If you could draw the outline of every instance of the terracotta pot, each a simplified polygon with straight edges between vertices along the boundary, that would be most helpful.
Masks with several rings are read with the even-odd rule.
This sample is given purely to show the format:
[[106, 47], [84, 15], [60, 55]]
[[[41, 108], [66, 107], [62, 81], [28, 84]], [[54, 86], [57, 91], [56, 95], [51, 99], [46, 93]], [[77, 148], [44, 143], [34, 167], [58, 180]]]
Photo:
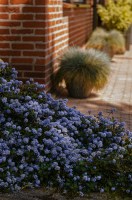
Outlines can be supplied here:
[[103, 53], [104, 51], [107, 55], [108, 53], [108, 55], [111, 59], [114, 55], [114, 52], [112, 48], [112, 47], [106, 45], [103, 49]]
[[68, 85], [67, 83], [67, 88], [69, 95], [70, 96], [74, 98], [82, 98], [80, 99], [85, 98], [86, 98], [90, 96], [91, 93], [93, 88], [84, 86], [84, 88], [81, 83], [75, 83], [71, 82], [73, 83]]

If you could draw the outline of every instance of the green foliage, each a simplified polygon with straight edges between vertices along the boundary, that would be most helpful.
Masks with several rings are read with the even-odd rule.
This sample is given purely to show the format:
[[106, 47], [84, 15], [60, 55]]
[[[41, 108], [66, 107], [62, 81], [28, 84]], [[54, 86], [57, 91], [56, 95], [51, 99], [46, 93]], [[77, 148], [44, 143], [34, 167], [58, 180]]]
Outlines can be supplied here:
[[123, 32], [126, 31], [131, 24], [132, 22], [132, 16], [131, 1], [129, 0], [120, 0], [116, 1], [112, 0], [108, 0], [106, 6], [98, 5], [98, 13], [101, 19], [103, 24], [108, 30], [115, 29], [116, 29]]
[[117, 31], [118, 30], [113, 30], [109, 32], [105, 31], [104, 29], [98, 28], [93, 32], [93, 33], [90, 38], [88, 42], [87, 43], [86, 48], [92, 48], [100, 50], [105, 52], [111, 57], [115, 54], [120, 54], [125, 52], [125, 41], [124, 37], [121, 32]]
[[110, 44], [109, 37], [108, 31], [107, 33], [104, 29], [98, 28], [93, 32], [93, 33], [90, 38], [86, 46], [87, 49], [91, 48], [99, 50], [104, 52], [108, 54], [110, 58], [111, 57], [112, 59], [114, 52], [113, 54], [113, 50]]
[[[132, 132], [125, 129], [125, 122], [119, 122], [113, 115], [114, 110], [109, 111], [107, 118], [100, 111], [97, 116], [89, 115], [85, 115], [73, 108], [69, 108], [66, 104], [66, 100], [59, 99], [57, 100], [53, 99], [51, 95], [43, 92], [43, 85], [36, 83], [31, 79], [25, 83], [21, 81], [17, 80], [17, 71], [6, 63], [2, 62], [0, 65], [0, 150], [0, 192], [11, 191], [17, 191], [21, 189], [39, 187], [54, 188], [66, 193], [67, 191], [71, 198], [71, 194], [83, 196], [85, 194], [96, 192], [116, 194], [128, 196], [132, 196]], [[93, 50], [89, 50], [87, 55], [95, 55], [84, 59], [88, 60], [93, 59], [93, 67], [97, 59], [97, 54], [99, 58], [104, 54], [100, 54]], [[76, 48], [73, 53], [80, 51], [86, 54], [86, 52]], [[111, 200], [118, 200], [112, 197]], [[71, 52], [73, 57], [72, 49], [69, 53]], [[103, 196], [100, 200], [104, 200]], [[92, 199], [99, 199], [97, 194], [97, 198]], [[69, 65], [69, 68], [73, 66]]]
[[92, 35], [93, 37], [97, 37], [99, 35], [101, 37], [103, 37], [107, 35], [107, 31], [105, 29], [98, 27], [97, 27], [95, 31], [93, 31]]
[[97, 28], [92, 34], [87, 44], [86, 43], [86, 48], [92, 48], [100, 50], [103, 50], [107, 44], [108, 33], [103, 29], [101, 28]]
[[103, 88], [107, 81], [110, 70], [109, 67], [109, 59], [107, 55], [97, 50], [91, 49], [85, 50], [78, 48], [69, 48], [62, 56], [60, 60], [60, 67], [56, 75], [55, 79], [56, 85], [58, 85], [64, 80], [65, 80], [66, 86], [71, 97], [83, 98], [88, 96], [91, 92], [92, 88], [97, 90]]
[[112, 47], [114, 54], [120, 54], [125, 53], [125, 39], [123, 35], [120, 31], [114, 30], [113, 30], [109, 32], [109, 40], [110, 44]]

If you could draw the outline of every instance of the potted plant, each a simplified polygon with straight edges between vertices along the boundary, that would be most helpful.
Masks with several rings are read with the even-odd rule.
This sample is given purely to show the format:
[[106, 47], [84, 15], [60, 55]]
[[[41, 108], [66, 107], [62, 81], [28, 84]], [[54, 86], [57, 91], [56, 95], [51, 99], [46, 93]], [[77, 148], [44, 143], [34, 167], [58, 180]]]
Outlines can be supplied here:
[[66, 50], [60, 59], [59, 68], [55, 76], [55, 85], [57, 86], [64, 80], [68, 91], [70, 96], [76, 98], [84, 98], [88, 97], [91, 93], [92, 90], [95, 89], [97, 90], [103, 88], [107, 82], [109, 73], [110, 71], [109, 65], [110, 61], [108, 56], [104, 53], [94, 49], [90, 49], [86, 50], [79, 48], [73, 48], [73, 47]]
[[99, 28], [95, 29], [95, 30], [89, 39], [86, 45], [86, 49], [92, 48], [95, 49], [102, 51], [108, 54], [110, 58], [112, 58], [114, 54], [113, 49], [111, 45], [111, 43], [108, 32], [101, 28]]
[[111, 46], [113, 50], [113, 53], [116, 54], [121, 54], [125, 53], [126, 48], [125, 47], [125, 39], [123, 35], [120, 31], [116, 30], [111, 30], [109, 33], [109, 43]]
[[120, 31], [116, 30], [107, 31], [101, 28], [97, 28], [93, 33], [89, 39], [86, 45], [86, 48], [92, 48], [97, 49], [103, 51], [109, 55], [111, 57], [115, 54], [123, 54], [125, 51], [125, 40], [123, 35]]

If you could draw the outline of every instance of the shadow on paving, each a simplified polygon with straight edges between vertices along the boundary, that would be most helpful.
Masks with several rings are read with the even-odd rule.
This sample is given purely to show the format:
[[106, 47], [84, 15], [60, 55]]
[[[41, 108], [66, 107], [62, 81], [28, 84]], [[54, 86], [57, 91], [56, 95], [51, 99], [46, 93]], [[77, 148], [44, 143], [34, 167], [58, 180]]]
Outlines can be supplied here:
[[74, 107], [74, 106], [80, 111], [85, 114], [88, 114], [90, 110], [91, 114], [92, 114], [97, 116], [98, 112], [102, 111], [105, 117], [106, 115], [106, 118], [109, 114], [109, 111], [113, 109], [117, 110], [116, 111], [114, 114], [114, 117], [118, 119], [119, 121], [127, 123], [126, 124], [126, 128], [132, 131], [132, 104], [121, 102], [116, 102], [108, 100], [100, 99], [98, 94], [92, 93], [89, 98], [83, 99], [79, 99], [69, 98], [67, 95], [57, 96], [57, 98], [68, 98], [68, 103], [66, 104], [70, 107]]
[[104, 194], [98, 193], [90, 193], [92, 194], [85, 196], [87, 197], [80, 197], [62, 196], [61, 194], [57, 193], [54, 191], [53, 190], [49, 191], [41, 189], [35, 189], [29, 190], [30, 189], [23, 191], [11, 194], [7, 193], [4, 194], [0, 193], [0, 200], [131, 200], [131, 198], [129, 197], [118, 197], [113, 195], [102, 193]]

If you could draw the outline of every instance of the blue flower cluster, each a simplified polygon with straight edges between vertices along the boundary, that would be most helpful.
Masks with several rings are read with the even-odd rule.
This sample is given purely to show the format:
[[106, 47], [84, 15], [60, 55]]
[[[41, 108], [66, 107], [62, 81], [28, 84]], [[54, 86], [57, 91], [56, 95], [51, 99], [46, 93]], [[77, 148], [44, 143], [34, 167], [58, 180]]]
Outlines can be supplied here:
[[46, 94], [43, 90], [44, 86], [37, 83], [34, 83], [32, 79], [26, 82], [25, 84], [21, 81], [17, 80], [17, 72], [6, 63], [2, 62], [0, 65], [0, 147], [0, 190], [19, 190], [26, 187], [39, 187], [43, 185], [50, 187], [58, 187], [65, 192], [71, 191], [78, 192], [82, 197], [84, 193], [96, 191], [104, 192], [105, 191], [114, 191], [125, 192], [131, 195], [132, 193], [132, 132], [125, 130], [124, 123], [120, 123], [112, 117], [106, 118], [100, 112], [97, 117], [90, 115], [86, 116], [73, 108], [69, 108], [66, 104], [67, 100], [58, 99], [58, 100], [53, 99], [50, 94]]

